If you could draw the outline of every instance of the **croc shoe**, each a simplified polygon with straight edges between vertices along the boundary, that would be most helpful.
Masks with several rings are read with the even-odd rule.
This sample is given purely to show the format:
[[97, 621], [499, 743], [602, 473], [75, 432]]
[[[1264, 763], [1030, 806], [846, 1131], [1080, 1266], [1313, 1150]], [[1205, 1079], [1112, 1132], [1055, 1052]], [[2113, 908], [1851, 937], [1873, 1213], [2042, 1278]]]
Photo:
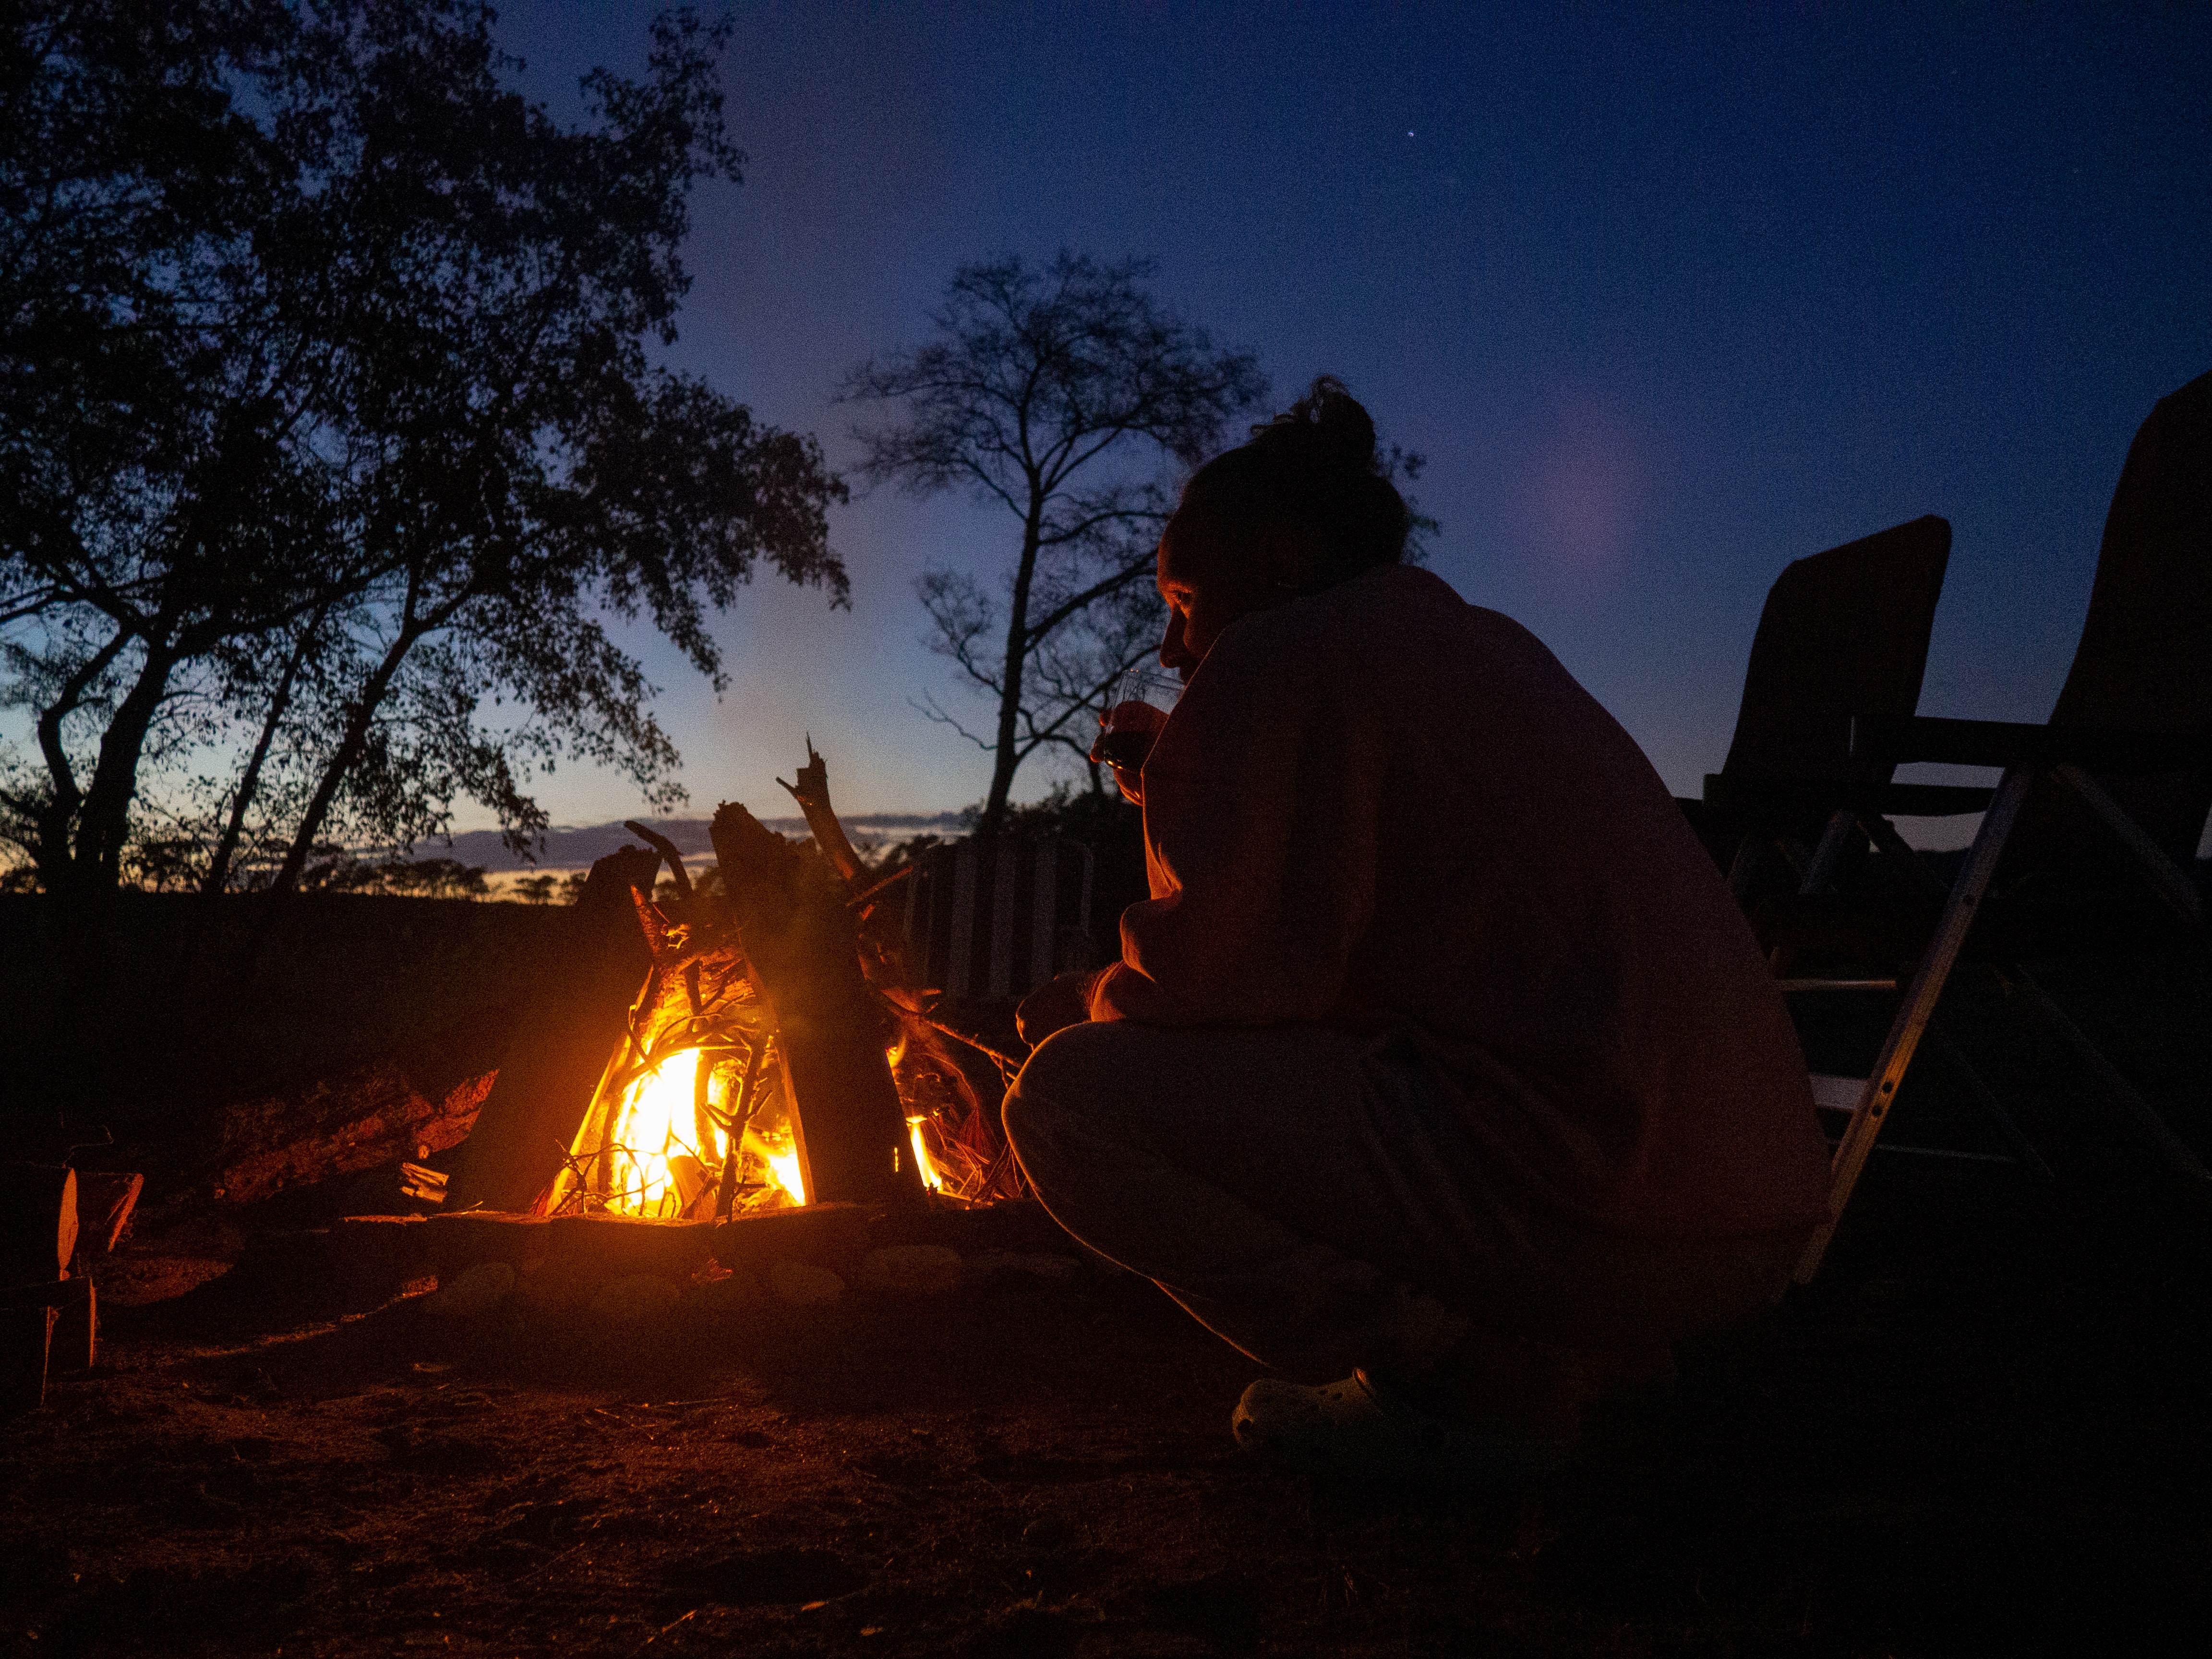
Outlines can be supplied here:
[[1505, 1430], [1488, 1430], [1455, 1424], [1426, 1414], [1376, 1385], [1362, 1370], [1349, 1377], [1319, 1388], [1263, 1378], [1249, 1386], [1232, 1416], [1231, 1429], [1240, 1447], [1262, 1460], [1304, 1473], [1356, 1480], [1443, 1486], [1497, 1484], [1549, 1472], [1565, 1462], [1573, 1442]]

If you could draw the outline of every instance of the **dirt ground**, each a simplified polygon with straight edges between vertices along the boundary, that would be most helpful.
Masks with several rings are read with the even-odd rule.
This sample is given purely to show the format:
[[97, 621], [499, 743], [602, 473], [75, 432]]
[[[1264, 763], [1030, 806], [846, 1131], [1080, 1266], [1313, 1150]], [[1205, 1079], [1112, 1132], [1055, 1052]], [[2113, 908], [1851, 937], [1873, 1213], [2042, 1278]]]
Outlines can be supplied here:
[[1249, 1466], [1227, 1435], [1228, 1410], [1256, 1370], [1139, 1280], [1091, 1267], [1067, 1284], [1000, 1283], [930, 1297], [852, 1294], [826, 1310], [763, 1302], [638, 1333], [427, 1317], [418, 1295], [350, 1315], [253, 1265], [222, 1270], [241, 1236], [204, 1216], [173, 1217], [131, 1244], [111, 1279], [141, 1305], [111, 1310], [100, 1370], [55, 1383], [47, 1409], [0, 1429], [0, 1628], [11, 1654], [223, 1653], [1198, 1655], [2200, 1653], [2212, 1568], [2203, 1226], [2165, 1198], [2033, 1188], [2007, 1170], [1896, 1163], [1870, 1186], [1823, 1279], [1747, 1339], [1689, 1358], [1672, 1394], [1611, 1409], [1570, 1468], [1527, 1489], [1447, 1497], [1322, 1486]]
[[[318, 1224], [316, 1189], [294, 1186], [247, 1203], [239, 1170], [374, 1183], [497, 1063], [495, 964], [515, 943], [439, 932], [397, 900], [367, 915], [406, 971], [317, 979], [345, 1064], [398, 1030], [423, 1033], [404, 1056], [269, 1091], [172, 1060], [134, 1095], [146, 1108], [96, 1159], [150, 1174], [139, 1229], [98, 1276], [108, 1308], [100, 1368], [55, 1380], [45, 1410], [0, 1425], [0, 1653], [895, 1655], [1954, 1655], [2203, 1653], [2212, 1604], [2212, 1212], [2085, 1097], [2080, 1067], [1977, 981], [1945, 1002], [1952, 1029], [2059, 1174], [2044, 1185], [2008, 1164], [1878, 1155], [1820, 1279], [1742, 1340], [1686, 1356], [1673, 1391], [1600, 1413], [1576, 1462], [1527, 1489], [1444, 1496], [1320, 1485], [1250, 1467], [1229, 1438], [1228, 1413], [1256, 1370], [1141, 1281], [1090, 1266], [1065, 1283], [1006, 1279], [936, 1296], [851, 1293], [828, 1309], [757, 1301], [626, 1333], [518, 1316], [440, 1322], [416, 1294], [369, 1307], [295, 1267], [272, 1233]], [[2202, 1154], [2212, 1152], [2212, 969], [2195, 958], [2046, 975]], [[1887, 1139], [1988, 1150], [1999, 1143], [1932, 1061], [1907, 1081]], [[1807, 1025], [1814, 1065], [1838, 1069], [1880, 1033], [1839, 1017]], [[416, 987], [449, 1028], [385, 990], [374, 1007], [338, 1000], [353, 985]], [[224, 1054], [215, 1003], [202, 1054]]]

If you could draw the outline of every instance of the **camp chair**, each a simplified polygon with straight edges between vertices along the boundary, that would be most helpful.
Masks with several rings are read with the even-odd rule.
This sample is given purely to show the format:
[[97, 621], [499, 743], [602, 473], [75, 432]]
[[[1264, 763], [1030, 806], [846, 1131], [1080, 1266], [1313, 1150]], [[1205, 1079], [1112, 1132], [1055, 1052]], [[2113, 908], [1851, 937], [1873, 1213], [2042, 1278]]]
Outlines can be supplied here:
[[1762, 875], [1787, 860], [1794, 885], [1825, 886], [1855, 830], [1851, 805], [1871, 803], [1889, 782], [1891, 765], [1851, 754], [1850, 719], [1861, 712], [1909, 717], [1916, 708], [1952, 538], [1948, 522], [1930, 514], [1789, 564], [1769, 592], [1753, 640], [1736, 727], [1721, 772], [1706, 776], [1702, 802], [1685, 803], [1729, 878], [1739, 902], [1749, 902]]
[[[1985, 935], [2015, 957], [2033, 947], [2038, 897], [2124, 855], [2165, 909], [2202, 938], [2203, 903], [2191, 867], [2212, 799], [2212, 374], [2160, 401], [2131, 446], [2108, 517], [2087, 617], [2072, 666], [2051, 720], [2045, 726], [1938, 719], [1863, 710], [1852, 720], [1850, 752], [1856, 763], [1879, 774], [1910, 760], [2002, 769], [1993, 791], [1954, 791], [1952, 805], [1894, 784], [1838, 789], [1835, 806], [1883, 850], [1923, 871], [1886, 815], [1983, 810], [1983, 821], [1917, 957], [1873, 1070], [1860, 1087], [1834, 1159], [1827, 1215], [1799, 1261], [1800, 1283], [1814, 1274], [1969, 935]], [[2076, 1054], [2098, 1091], [2114, 1103], [2177, 1173], [2201, 1187], [2212, 1182], [2203, 1163], [2015, 959], [2002, 970], [2027, 1006]], [[1898, 981], [1875, 977], [1784, 980], [1786, 990], [1895, 988]], [[2092, 890], [2090, 909], [2112, 909], [2117, 902]]]
[[[1931, 514], [1791, 563], [1771, 586], [1753, 640], [1736, 727], [1721, 772], [1705, 776], [1702, 799], [1682, 803], [1747, 909], [1766, 902], [1763, 889], [1783, 878], [1790, 894], [1822, 893], [1868, 844], [1859, 820], [1874, 822], [1893, 851], [1904, 844], [1875, 807], [1915, 815], [1980, 810], [1989, 791], [1891, 782], [1893, 763], [1850, 752], [1850, 721], [1856, 711], [1909, 718], [1917, 705], [1952, 538], [1948, 523]], [[2039, 1154], [1959, 1048], [1938, 1030], [1932, 1037], [2012, 1151], [2010, 1158], [2048, 1176]], [[1850, 1116], [1863, 1079], [1814, 1074], [1814, 1100], [1831, 1118]], [[1984, 1157], [1938, 1147], [1891, 1145], [1889, 1151], [1949, 1158]]]

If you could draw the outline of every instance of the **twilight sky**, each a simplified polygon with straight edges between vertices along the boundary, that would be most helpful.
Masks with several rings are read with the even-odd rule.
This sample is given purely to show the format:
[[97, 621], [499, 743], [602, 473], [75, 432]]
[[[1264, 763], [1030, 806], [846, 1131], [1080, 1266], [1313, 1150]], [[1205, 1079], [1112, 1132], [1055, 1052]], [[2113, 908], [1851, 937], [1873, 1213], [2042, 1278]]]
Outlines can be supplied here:
[[[861, 357], [915, 343], [957, 264], [1003, 252], [1156, 255], [1160, 295], [1221, 341], [1257, 349], [1283, 404], [1316, 372], [1340, 374], [1392, 438], [1430, 457], [1419, 500], [1443, 526], [1432, 566], [1464, 595], [1530, 626], [1637, 738], [1678, 793], [1720, 764], [1764, 592], [1787, 561], [1929, 511], [1951, 520], [1956, 538], [1921, 708], [1930, 714], [2044, 719], [2079, 632], [2105, 512], [2130, 435], [2158, 397], [2212, 368], [2212, 11], [2203, 8], [1597, 7], [741, 6], [724, 77], [746, 181], [700, 191], [689, 257], [696, 277], [673, 357], [781, 426], [818, 433], [834, 465], [857, 457], [831, 388]], [[1013, 520], [954, 496], [921, 504], [884, 490], [836, 512], [831, 531], [854, 574], [853, 611], [763, 579], [721, 623], [733, 684], [720, 702], [669, 653], [647, 648], [698, 812], [726, 797], [773, 807], [811, 729], [848, 811], [939, 811], [981, 799], [989, 759], [908, 707], [926, 691], [958, 706], [945, 665], [925, 651], [913, 579], [931, 561], [1000, 568]], [[638, 69], [653, 5], [514, 0], [500, 27], [531, 94], [573, 112], [575, 76], [595, 61]], [[615, 777], [565, 769], [542, 791], [557, 823], [621, 817], [639, 804]], [[1050, 776], [1036, 763], [1016, 793], [1039, 793]]]

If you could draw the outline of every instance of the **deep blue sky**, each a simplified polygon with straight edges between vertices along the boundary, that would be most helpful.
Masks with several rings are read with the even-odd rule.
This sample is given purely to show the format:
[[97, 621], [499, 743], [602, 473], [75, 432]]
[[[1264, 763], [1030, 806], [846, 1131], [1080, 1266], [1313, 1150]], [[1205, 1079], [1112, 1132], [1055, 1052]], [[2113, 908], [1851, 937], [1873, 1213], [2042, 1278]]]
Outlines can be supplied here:
[[[674, 356], [778, 424], [819, 433], [834, 464], [856, 456], [831, 388], [859, 358], [915, 342], [956, 265], [1000, 252], [1156, 255], [1161, 296], [1224, 341], [1257, 349], [1284, 402], [1316, 372], [1342, 375], [1391, 437], [1431, 458], [1419, 498], [1443, 525], [1433, 566], [1466, 597], [1517, 617], [1622, 720], [1680, 793], [1720, 763], [1764, 592], [1787, 561], [1929, 511], [1951, 519], [1956, 540], [1921, 708], [1929, 714], [2040, 720], [2057, 691], [2083, 612], [2104, 514], [2130, 437], [2156, 398], [2212, 368], [2212, 10], [1845, 6], [1616, 8], [860, 7], [742, 5], [725, 73], [732, 135], [750, 156], [744, 185], [701, 191], [690, 258], [697, 277]], [[931, 560], [999, 567], [1012, 522], [956, 498], [921, 506], [885, 491], [836, 513], [832, 533], [854, 574], [853, 612], [763, 581], [722, 623], [735, 684], [720, 702], [666, 653], [652, 653], [696, 806], [769, 800], [811, 728], [851, 810], [940, 810], [981, 798], [988, 758], [911, 710], [910, 696], [958, 694], [925, 649], [912, 579]], [[652, 6], [526, 0], [506, 9], [500, 31], [531, 92], [568, 111], [582, 68], [641, 66]], [[616, 781], [564, 772], [544, 793], [558, 822], [591, 822], [636, 810]]]

